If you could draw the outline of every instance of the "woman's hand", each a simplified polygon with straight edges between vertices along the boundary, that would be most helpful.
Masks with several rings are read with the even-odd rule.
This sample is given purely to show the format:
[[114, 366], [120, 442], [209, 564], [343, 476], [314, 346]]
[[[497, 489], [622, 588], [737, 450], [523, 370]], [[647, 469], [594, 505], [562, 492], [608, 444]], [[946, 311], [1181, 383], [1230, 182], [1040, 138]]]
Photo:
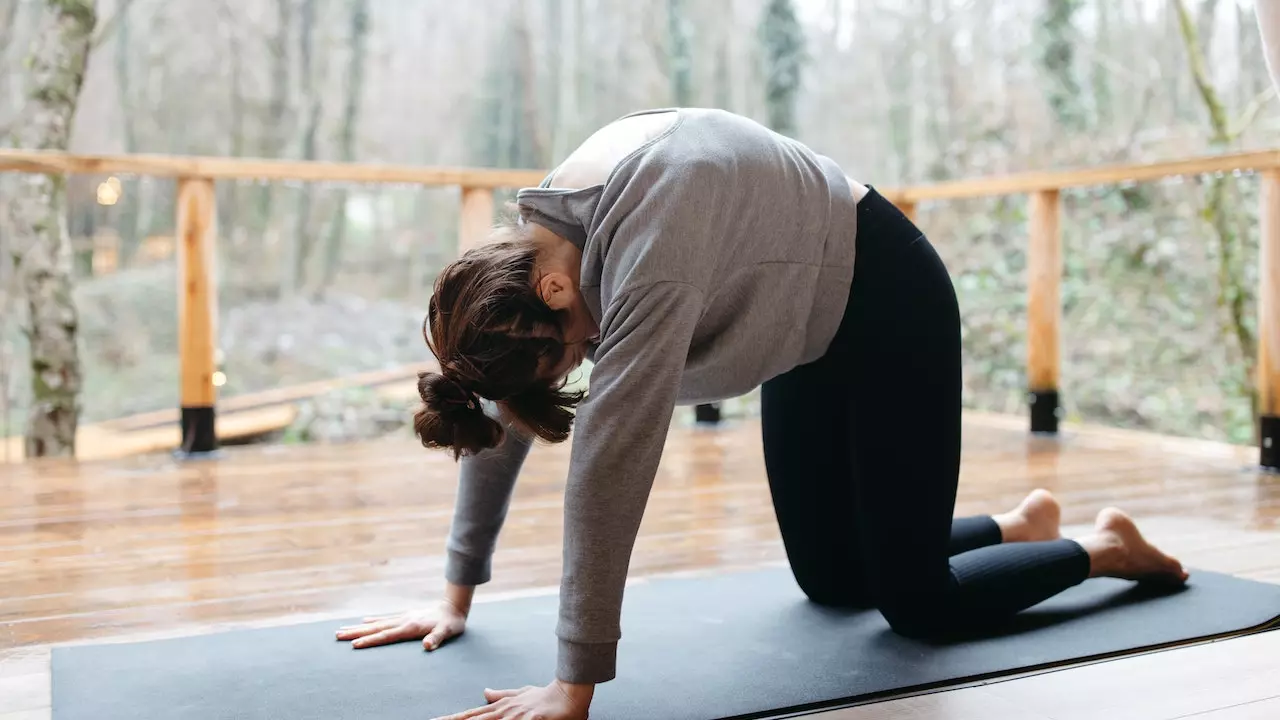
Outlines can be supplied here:
[[339, 641], [351, 640], [353, 648], [357, 649], [413, 640], [422, 639], [424, 650], [433, 650], [449, 639], [460, 635], [464, 632], [473, 589], [450, 585], [446, 591], [446, 597], [436, 608], [391, 616], [365, 618], [362, 624], [340, 628], [335, 635]]
[[483, 720], [490, 720], [538, 718], [542, 720], [586, 720], [595, 685], [581, 685], [565, 683], [557, 680], [544, 687], [529, 686], [516, 690], [495, 691], [486, 689], [484, 693], [487, 705], [435, 720], [459, 720], [475, 718]]

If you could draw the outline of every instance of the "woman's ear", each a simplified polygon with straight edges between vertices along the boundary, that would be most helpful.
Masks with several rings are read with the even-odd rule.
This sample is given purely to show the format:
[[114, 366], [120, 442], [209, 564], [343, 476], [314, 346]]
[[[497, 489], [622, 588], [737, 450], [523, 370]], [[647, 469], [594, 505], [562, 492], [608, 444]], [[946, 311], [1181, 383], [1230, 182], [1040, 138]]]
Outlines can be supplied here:
[[556, 311], [565, 310], [571, 307], [574, 295], [574, 290], [571, 279], [565, 273], [551, 272], [541, 276], [538, 281], [538, 295], [549, 308]]

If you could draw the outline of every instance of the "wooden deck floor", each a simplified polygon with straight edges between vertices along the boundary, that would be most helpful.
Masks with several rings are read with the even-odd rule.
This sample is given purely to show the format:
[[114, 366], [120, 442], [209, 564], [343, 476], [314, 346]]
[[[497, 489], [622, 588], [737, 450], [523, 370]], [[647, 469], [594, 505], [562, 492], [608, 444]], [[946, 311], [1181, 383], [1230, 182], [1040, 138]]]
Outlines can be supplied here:
[[[447, 456], [422, 450], [409, 439], [340, 447], [240, 448], [214, 463], [176, 465], [167, 456], [92, 463], [0, 466], [0, 720], [48, 718], [49, 711], [49, 645], [90, 640], [120, 641], [396, 610], [433, 600], [441, 587], [442, 551], [455, 493], [456, 468]], [[1006, 510], [1034, 487], [1047, 487], [1063, 501], [1068, 526], [1087, 524], [1101, 507], [1114, 503], [1132, 512], [1152, 537], [1192, 565], [1280, 584], [1280, 477], [1255, 473], [1252, 453], [1210, 444], [1111, 431], [1070, 429], [1061, 441], [1028, 437], [1021, 419], [972, 415], [967, 419], [959, 514]], [[1217, 720], [1280, 716], [1280, 632], [830, 713], [829, 718], [1172, 718], [1204, 713]], [[632, 576], [780, 562], [783, 556], [764, 478], [757, 424], [746, 423], [717, 430], [674, 429], [633, 558]], [[536, 449], [520, 482], [495, 563], [495, 581], [481, 590], [480, 601], [556, 585], [560, 569], [561, 497], [568, 447]]]

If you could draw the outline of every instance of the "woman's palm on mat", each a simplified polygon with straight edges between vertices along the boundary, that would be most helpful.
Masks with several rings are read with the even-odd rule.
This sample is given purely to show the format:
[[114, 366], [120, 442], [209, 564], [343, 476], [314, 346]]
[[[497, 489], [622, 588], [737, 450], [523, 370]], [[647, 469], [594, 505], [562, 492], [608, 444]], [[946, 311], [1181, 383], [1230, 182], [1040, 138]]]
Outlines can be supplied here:
[[519, 689], [507, 690], [484, 690], [484, 696], [487, 704], [459, 713], [434, 720], [585, 720], [588, 716], [588, 708], [592, 699], [594, 685], [575, 685], [554, 681], [545, 687], [527, 686]]
[[336, 632], [337, 640], [351, 640], [353, 648], [357, 649], [421, 639], [425, 650], [433, 650], [446, 641], [463, 633], [465, 629], [466, 615], [445, 600], [435, 608], [396, 615], [364, 618], [364, 623], [343, 627]]

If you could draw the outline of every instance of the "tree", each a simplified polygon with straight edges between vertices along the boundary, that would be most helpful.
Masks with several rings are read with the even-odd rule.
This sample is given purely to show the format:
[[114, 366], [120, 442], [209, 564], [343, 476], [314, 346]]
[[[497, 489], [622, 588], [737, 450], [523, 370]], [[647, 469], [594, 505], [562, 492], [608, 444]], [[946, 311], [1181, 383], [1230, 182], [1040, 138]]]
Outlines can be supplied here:
[[[271, 92], [264, 124], [263, 138], [259, 151], [262, 157], [282, 157], [286, 145], [289, 129], [290, 57], [288, 41], [293, 22], [292, 0], [276, 0], [276, 25], [275, 32], [268, 41], [270, 56], [270, 84]], [[271, 226], [274, 193], [272, 187], [259, 188], [257, 203], [257, 219], [264, 229]]]
[[668, 36], [668, 59], [672, 101], [675, 106], [684, 107], [693, 105], [693, 51], [690, 28], [686, 13], [685, 0], [667, 0]]
[[494, 47], [477, 110], [478, 117], [468, 137], [472, 144], [473, 161], [482, 166], [516, 168], [544, 167], [545, 155], [538, 130], [531, 39], [523, 3], [516, 0], [498, 43]]
[[[1219, 173], [1208, 180], [1208, 189], [1202, 214], [1217, 238], [1219, 305], [1226, 315], [1225, 334], [1234, 339], [1240, 354], [1242, 373], [1236, 377], [1237, 392], [1250, 398], [1252, 414], [1256, 416], [1258, 399], [1253, 379], [1257, 344], [1256, 334], [1250, 324], [1248, 307], [1251, 303], [1249, 285], [1246, 281], [1245, 254], [1246, 233], [1238, 225], [1239, 191], [1233, 175]], [[1191, 73], [1208, 117], [1210, 129], [1209, 142], [1214, 149], [1223, 150], [1237, 140], [1260, 110], [1261, 99], [1244, 112], [1244, 116], [1233, 124], [1223, 101], [1210, 76], [1201, 41], [1201, 31], [1212, 33], [1214, 0], [1209, 0], [1201, 10], [1200, 23], [1194, 22], [1184, 0], [1175, 0], [1175, 7]]]
[[[116, 80], [120, 110], [124, 151], [129, 155], [139, 152], [137, 125], [137, 104], [134, 98], [132, 68], [129, 60], [132, 46], [131, 25], [127, 5], [117, 10], [116, 18], [115, 53]], [[123, 182], [120, 227], [120, 252], [119, 261], [122, 266], [128, 265], [135, 253], [139, 243], [140, 195], [143, 184], [136, 178], [126, 178]]]
[[[0, 17], [0, 103], [8, 104], [10, 88], [8, 86], [10, 80], [8, 71], [4, 66], [10, 44], [12, 40], [20, 3], [16, 0], [9, 0]], [[0, 115], [0, 124], [9, 119], [3, 115]], [[5, 134], [0, 130], [0, 135]]]
[[759, 27], [760, 40], [763, 52], [765, 69], [765, 98], [769, 126], [779, 133], [791, 135], [796, 133], [797, 102], [802, 88], [803, 65], [806, 59], [804, 31], [799, 22], [792, 0], [769, 0]]
[[1081, 87], [1076, 75], [1075, 58], [1076, 29], [1074, 23], [1076, 14], [1081, 8], [1083, 0], [1047, 0], [1038, 29], [1041, 40], [1040, 64], [1048, 76], [1045, 86], [1045, 93], [1049, 104], [1061, 127], [1070, 130], [1080, 130], [1085, 126], [1081, 98]]
[[[339, 142], [339, 156], [344, 163], [355, 159], [355, 142], [359, 115], [360, 101], [364, 87], [364, 72], [369, 24], [369, 0], [350, 0], [349, 37], [349, 53], [346, 73], [345, 96]], [[345, 188], [338, 191], [335, 214], [327, 237], [322, 288], [331, 286], [336, 276], [347, 225], [347, 192]]]
[[[74, 457], [82, 373], [76, 342], [78, 315], [72, 296], [70, 245], [65, 224], [64, 205], [65, 180], [59, 175], [21, 175], [10, 202], [10, 219], [14, 234], [10, 257], [28, 306], [23, 329], [29, 341], [32, 400], [28, 413], [25, 443], [26, 457]], [[28, 76], [23, 121], [15, 127], [15, 146], [32, 149], [67, 150], [73, 119], [83, 83], [96, 19], [93, 0], [44, 0], [38, 6], [38, 27], [26, 62]]]
[[[301, 142], [302, 160], [312, 161], [317, 158], [317, 139], [322, 109], [322, 95], [316, 88], [317, 71], [314, 60], [314, 41], [316, 26], [316, 0], [302, 0], [300, 19], [299, 52], [300, 63], [299, 78], [300, 91], [306, 106]], [[291, 268], [286, 268], [285, 295], [300, 290], [305, 283], [307, 266], [312, 245], [311, 232], [311, 218], [315, 189], [315, 183], [308, 183], [301, 190], [296, 212], [292, 250], [293, 262]]]

